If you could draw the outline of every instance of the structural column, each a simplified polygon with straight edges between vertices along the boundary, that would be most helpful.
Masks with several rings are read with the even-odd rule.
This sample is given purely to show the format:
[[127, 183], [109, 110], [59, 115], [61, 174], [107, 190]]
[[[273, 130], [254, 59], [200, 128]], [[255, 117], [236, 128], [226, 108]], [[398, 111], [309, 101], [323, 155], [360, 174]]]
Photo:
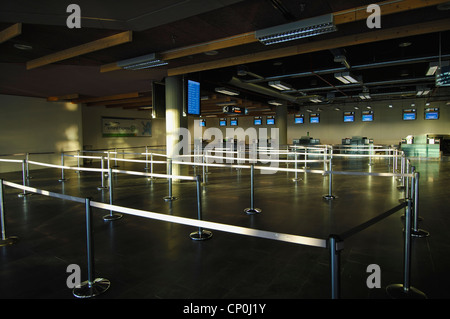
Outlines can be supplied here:
[[281, 102], [284, 104], [282, 105], [276, 106], [276, 126], [279, 130], [278, 136], [279, 138], [279, 146], [288, 144], [287, 143], [287, 107], [286, 102]]
[[[181, 148], [182, 145], [189, 148], [190, 142], [187, 136], [182, 137], [183, 130], [179, 130], [183, 128], [187, 129], [187, 117], [183, 115], [183, 76], [172, 76], [165, 79], [166, 109], [166, 117], [165, 115], [166, 123], [166, 154], [169, 158], [176, 159], [177, 155], [181, 155], [183, 151], [185, 152], [189, 151]], [[172, 175], [183, 175], [187, 174], [188, 166], [186, 165], [172, 164]]]

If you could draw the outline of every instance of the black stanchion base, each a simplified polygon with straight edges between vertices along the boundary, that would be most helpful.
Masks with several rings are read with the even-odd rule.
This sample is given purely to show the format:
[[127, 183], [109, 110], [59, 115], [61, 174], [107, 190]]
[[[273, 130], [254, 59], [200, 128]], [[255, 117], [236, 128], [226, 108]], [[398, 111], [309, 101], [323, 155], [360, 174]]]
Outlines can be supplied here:
[[165, 196], [163, 199], [168, 202], [168, 201], [172, 201], [177, 200], [177, 198], [173, 196]]
[[427, 298], [426, 294], [419, 290], [413, 287], [408, 288], [410, 289], [405, 290], [403, 284], [393, 284], [386, 287], [386, 291], [389, 296], [394, 299], [427, 299]]
[[109, 187], [104, 187], [100, 186], [96, 188], [99, 190], [107, 190], [108, 188]]
[[18, 240], [18, 237], [12, 236], [4, 239], [0, 240], [0, 247], [12, 245], [16, 244]]
[[190, 234], [190, 238], [193, 240], [198, 241], [202, 241], [210, 239], [212, 236], [212, 232], [211, 232], [207, 230], [204, 230], [200, 231], [193, 232]]
[[24, 192], [26, 193], [20, 193], [19, 192], [18, 197], [23, 197], [30, 196], [34, 193], [30, 193]]
[[103, 293], [110, 288], [110, 281], [106, 279], [102, 278], [96, 278], [93, 283], [89, 283], [89, 281], [82, 282], [80, 286], [73, 289], [73, 295], [78, 298], [89, 298], [97, 296]]
[[324, 194], [323, 199], [328, 200], [333, 200], [337, 198], [337, 196], [331, 195], [325, 195]]
[[421, 229], [417, 229], [419, 230], [411, 230], [411, 235], [412, 237], [421, 238], [427, 237], [431, 234], [429, 232]]
[[103, 216], [103, 219], [106, 221], [112, 221], [117, 220], [123, 217], [123, 215], [122, 214], [114, 213], [112, 214]]
[[249, 215], [252, 215], [257, 214], [262, 212], [262, 210], [258, 208], [247, 208], [243, 210], [245, 211], [244, 212]]

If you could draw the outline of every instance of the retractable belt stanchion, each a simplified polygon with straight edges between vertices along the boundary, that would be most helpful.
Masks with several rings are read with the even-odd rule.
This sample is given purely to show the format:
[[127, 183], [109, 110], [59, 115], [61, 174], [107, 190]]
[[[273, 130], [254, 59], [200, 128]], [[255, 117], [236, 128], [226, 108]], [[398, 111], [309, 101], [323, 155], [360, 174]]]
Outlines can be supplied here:
[[110, 286], [110, 281], [104, 278], [94, 278], [95, 274], [94, 263], [93, 232], [92, 225], [92, 217], [90, 203], [90, 199], [87, 198], [85, 201], [86, 216], [87, 242], [87, 254], [88, 276], [88, 280], [84, 282], [79, 286], [74, 288], [72, 292], [75, 297], [82, 298], [88, 298], [96, 296], [101, 294], [105, 292]]
[[80, 168], [80, 150], [77, 150], [77, 163], [78, 171], [77, 169], [76, 173], [79, 174], [81, 173]]
[[[22, 172], [23, 186], [26, 186], [26, 160], [23, 160], [22, 163]], [[32, 193], [26, 192], [26, 191], [24, 188], [23, 192], [18, 194], [19, 197], [24, 197], [30, 195], [32, 195]]]
[[419, 213], [419, 172], [415, 172], [414, 177], [414, 185], [411, 186], [414, 188], [414, 205], [413, 212], [414, 210], [413, 219], [413, 225], [411, 233], [412, 236], [421, 238], [429, 236], [429, 232], [422, 229], [418, 229]]
[[60, 182], [64, 182], [68, 180], [65, 178], [64, 171], [64, 154], [62, 151], [61, 156], [61, 179], [57, 180]]
[[[212, 237], [212, 232], [207, 230], [205, 230], [200, 227], [199, 226], [198, 231], [190, 233], [190, 238], [197, 241], [201, 241], [209, 239]], [[198, 212], [198, 220], [202, 221], [202, 214], [201, 195], [201, 191], [200, 187], [201, 181], [199, 174], [198, 176], [197, 174], [196, 179], [197, 202]]]
[[103, 190], [108, 189], [107, 185], [106, 187], [104, 183], [105, 178], [104, 173], [104, 158], [102, 155], [101, 160], [101, 186], [97, 187], [98, 190]]
[[298, 160], [297, 156], [298, 156], [297, 152], [297, 148], [294, 148], [294, 152], [295, 160], [294, 158], [295, 177], [291, 180], [295, 182], [296, 182], [301, 180], [302, 179], [298, 177], [297, 166], [297, 158]]
[[8, 237], [6, 235], [5, 214], [4, 201], [4, 194], [3, 179], [0, 179], [0, 213], [1, 233], [0, 247], [3, 246], [11, 245], [15, 244], [18, 240], [18, 237], [14, 236]]
[[329, 249], [330, 255], [330, 259], [331, 281], [331, 295], [332, 299], [340, 299], [340, 251], [337, 246], [338, 242], [338, 237], [334, 235], [330, 235], [328, 242]]
[[262, 210], [254, 207], [254, 164], [251, 164], [251, 204], [250, 202], [251, 206], [252, 207], [244, 209], [244, 212], [247, 214], [251, 215], [259, 213], [261, 213]]
[[173, 201], [177, 199], [177, 198], [172, 195], [172, 159], [168, 159], [168, 175], [170, 176], [168, 179], [168, 187], [169, 195], [164, 197], [163, 199], [166, 201]]
[[328, 200], [332, 200], [336, 198], [336, 196], [332, 195], [332, 181], [333, 177], [332, 170], [332, 158], [333, 150], [331, 146], [330, 150], [329, 163], [329, 173], [328, 171], [329, 179], [329, 192], [328, 194], [323, 196], [324, 199]]
[[29, 180], [27, 179], [32, 179], [32, 178], [29, 173], [29, 162], [28, 164], [29, 158], [29, 153], [26, 153], [26, 179]]
[[404, 246], [404, 280], [403, 284], [392, 284], [387, 286], [386, 289], [387, 292], [390, 297], [396, 299], [423, 299], [427, 298], [425, 294], [421, 291], [415, 288], [410, 286], [410, 279], [411, 257], [411, 209], [412, 211], [411, 199], [407, 199], [407, 202], [405, 218], [405, 228], [404, 235], [405, 233]]
[[[110, 205], [113, 205], [113, 181], [112, 168], [109, 168], [108, 179], [109, 177], [109, 199]], [[113, 213], [113, 211], [111, 210], [109, 215], [102, 216], [105, 221], [113, 221], [119, 219], [123, 217], [123, 215], [119, 213]]]

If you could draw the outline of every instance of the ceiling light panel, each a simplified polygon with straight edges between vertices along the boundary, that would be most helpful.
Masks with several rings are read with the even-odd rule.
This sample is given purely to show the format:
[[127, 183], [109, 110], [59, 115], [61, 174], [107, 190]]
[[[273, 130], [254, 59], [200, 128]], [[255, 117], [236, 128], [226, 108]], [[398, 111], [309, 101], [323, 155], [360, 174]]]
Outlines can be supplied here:
[[269, 28], [256, 31], [255, 36], [259, 41], [266, 45], [289, 41], [298, 39], [336, 31], [337, 29], [333, 21], [333, 14], [328, 14], [320, 16], [294, 22]]
[[218, 87], [220, 88], [215, 88], [215, 92], [221, 93], [227, 95], [236, 96], [234, 95], [238, 95], [241, 93], [238, 91], [222, 87]]
[[118, 66], [124, 69], [133, 70], [137, 70], [156, 67], [161, 66], [169, 64], [168, 63], [160, 59], [155, 53], [151, 53], [151, 54], [146, 55], [117, 62]]
[[290, 90], [293, 88], [288, 84], [284, 83], [280, 81], [270, 81], [268, 84], [268, 85], [281, 91], [285, 91]]

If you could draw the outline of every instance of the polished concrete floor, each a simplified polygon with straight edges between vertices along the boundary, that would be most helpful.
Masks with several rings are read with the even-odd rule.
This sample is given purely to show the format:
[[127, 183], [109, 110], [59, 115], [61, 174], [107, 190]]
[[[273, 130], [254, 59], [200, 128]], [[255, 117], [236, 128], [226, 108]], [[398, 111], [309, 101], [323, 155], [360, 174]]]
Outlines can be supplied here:
[[[157, 299], [301, 299], [330, 299], [330, 264], [329, 250], [215, 231], [209, 241], [193, 241], [189, 237], [193, 227], [126, 215], [117, 221], [104, 221], [102, 216], [110, 213], [93, 208], [94, 247], [96, 276], [109, 279], [112, 287], [96, 299], [140, 298]], [[328, 178], [318, 174], [299, 174], [301, 181], [293, 182], [293, 173], [260, 174], [257, 170], [255, 177], [255, 206], [262, 209], [262, 213], [248, 216], [242, 210], [250, 205], [250, 186], [249, 171], [224, 168], [212, 168], [207, 176], [209, 182], [202, 186], [203, 220], [324, 239], [331, 234], [340, 234], [398, 205], [403, 193], [393, 177], [335, 175], [333, 182], [334, 201], [324, 201], [321, 196], [328, 193]], [[68, 264], [78, 264], [82, 269], [82, 280], [87, 280], [86, 233], [84, 204], [38, 195], [18, 197], [19, 190], [5, 186], [6, 235], [20, 238], [15, 245], [0, 247], [0, 299], [75, 299], [66, 284]], [[420, 173], [420, 227], [430, 232], [430, 237], [412, 239], [411, 285], [422, 291], [431, 299], [450, 298], [450, 276], [450, 198], [448, 188], [450, 181], [450, 161], [416, 161], [411, 162]], [[386, 285], [403, 283], [403, 219], [401, 210], [346, 240], [341, 255], [341, 299], [387, 299]], [[178, 199], [172, 202], [162, 200], [168, 193], [168, 184], [163, 180], [152, 181], [136, 176], [115, 175], [114, 204], [182, 217], [197, 218], [196, 189], [193, 182], [173, 183], [173, 193]], [[66, 172], [67, 182], [58, 182], [60, 171], [56, 169], [31, 170], [30, 186], [56, 192], [108, 202], [109, 191], [99, 191], [100, 178], [97, 173]], [[385, 160], [375, 160], [371, 167], [364, 159], [335, 159], [334, 171], [390, 172]], [[379, 264], [381, 272], [381, 288], [369, 289], [366, 284], [369, 264]], [[2, 173], [0, 177], [6, 180], [21, 183], [21, 173]], [[121, 163], [120, 169], [144, 170], [141, 164]], [[321, 164], [311, 164], [311, 168], [323, 169]]]

